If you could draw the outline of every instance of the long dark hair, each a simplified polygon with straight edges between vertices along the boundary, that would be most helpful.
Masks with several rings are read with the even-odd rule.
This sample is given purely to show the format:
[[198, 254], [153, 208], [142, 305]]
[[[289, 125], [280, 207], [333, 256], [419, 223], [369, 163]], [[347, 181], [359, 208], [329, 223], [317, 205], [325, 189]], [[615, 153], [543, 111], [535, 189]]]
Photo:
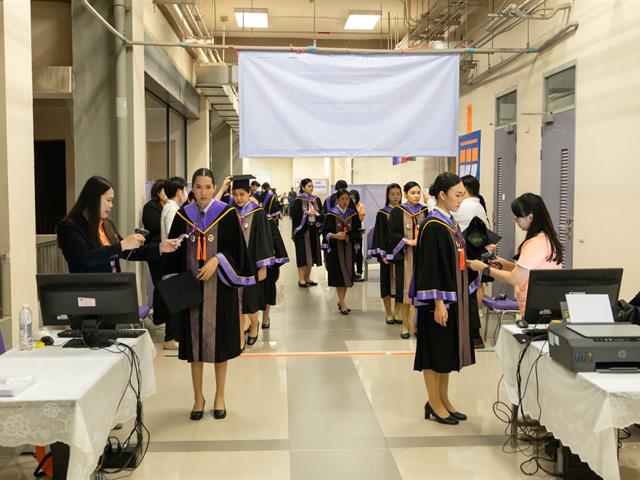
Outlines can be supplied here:
[[551, 244], [551, 255], [545, 260], [553, 261], [557, 264], [561, 264], [563, 260], [563, 248], [560, 242], [543, 199], [538, 195], [531, 193], [525, 193], [512, 201], [511, 205], [511, 209], [515, 217], [522, 218], [532, 214], [533, 216], [532, 222], [527, 232], [525, 239], [520, 245], [514, 259], [516, 260], [520, 257], [522, 245], [528, 240], [543, 232]]
[[207, 177], [211, 178], [213, 185], [215, 185], [215, 179], [213, 173], [210, 169], [206, 168], [199, 168], [193, 173], [192, 178], [192, 185], [196, 183], [197, 176], [198, 177]]
[[[92, 176], [86, 182], [83, 187], [77, 200], [65, 218], [65, 220], [76, 222], [83, 216], [89, 224], [88, 238], [88, 242], [91, 247], [96, 248], [101, 247], [98, 232], [101, 220], [100, 216], [101, 208], [101, 196], [113, 187], [112, 183], [105, 178], [98, 176]], [[110, 221], [105, 221], [103, 227], [108, 239], [113, 245], [119, 241], [116, 229]]]
[[304, 193], [304, 187], [309, 183], [313, 181], [309, 178], [306, 178], [301, 180], [299, 188], [299, 192], [300, 194]]
[[437, 176], [434, 182], [431, 186], [429, 190], [429, 194], [437, 200], [440, 192], [444, 192], [445, 194], [453, 187], [461, 182], [460, 176], [450, 172], [443, 172]]
[[393, 189], [399, 189], [402, 193], [402, 187], [397, 183], [392, 183], [388, 185], [387, 184], [386, 191], [385, 202], [385, 206], [388, 206], [390, 202], [389, 197], [390, 191]]
[[360, 195], [358, 191], [354, 189], [349, 192], [350, 195], [353, 199], [355, 205], [357, 205], [360, 201]]

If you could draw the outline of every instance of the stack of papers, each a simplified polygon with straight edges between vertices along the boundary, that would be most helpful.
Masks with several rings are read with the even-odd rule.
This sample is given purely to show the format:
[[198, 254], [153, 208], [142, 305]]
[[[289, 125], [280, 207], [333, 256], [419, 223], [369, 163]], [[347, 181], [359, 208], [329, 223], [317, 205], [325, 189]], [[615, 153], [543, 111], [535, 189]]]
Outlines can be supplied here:
[[9, 377], [0, 377], [0, 397], [12, 397], [17, 395], [35, 383], [35, 378], [31, 376], [13, 376]]

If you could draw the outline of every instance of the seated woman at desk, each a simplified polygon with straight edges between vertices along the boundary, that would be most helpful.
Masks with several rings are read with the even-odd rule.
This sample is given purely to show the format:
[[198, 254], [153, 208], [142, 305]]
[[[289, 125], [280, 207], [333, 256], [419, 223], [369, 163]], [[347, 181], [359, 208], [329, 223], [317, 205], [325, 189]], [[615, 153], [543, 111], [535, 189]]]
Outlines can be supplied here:
[[113, 223], [108, 217], [113, 207], [115, 192], [110, 180], [97, 176], [93, 176], [87, 180], [75, 204], [57, 227], [57, 236], [58, 244], [67, 262], [70, 273], [78, 273], [121, 272], [119, 258], [136, 261], [159, 261], [161, 253], [170, 253], [177, 249], [179, 240], [169, 239], [161, 243], [143, 246], [145, 239], [143, 235], [135, 233], [122, 238]]
[[469, 260], [468, 265], [470, 269], [480, 272], [487, 276], [491, 276], [497, 281], [515, 286], [516, 295], [521, 313], [524, 314], [528, 288], [529, 272], [534, 269], [562, 269], [563, 255], [562, 246], [555, 230], [548, 211], [542, 198], [534, 193], [525, 193], [517, 198], [510, 204], [516, 223], [520, 229], [527, 232], [525, 239], [519, 247], [517, 253], [514, 257], [515, 263], [501, 258], [496, 258], [490, 266], [479, 260]]

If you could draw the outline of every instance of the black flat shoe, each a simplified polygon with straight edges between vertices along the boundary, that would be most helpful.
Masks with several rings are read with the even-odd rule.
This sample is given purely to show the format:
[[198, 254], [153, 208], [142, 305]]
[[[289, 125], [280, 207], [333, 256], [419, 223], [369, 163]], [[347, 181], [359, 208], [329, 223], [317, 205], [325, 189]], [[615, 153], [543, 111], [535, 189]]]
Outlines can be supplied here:
[[202, 419], [203, 418], [204, 408], [204, 403], [203, 405], [203, 409], [198, 411], [193, 411], [193, 409], [190, 413], [190, 420], [194, 421], [198, 421]]
[[438, 423], [449, 425], [455, 425], [459, 424], [459, 420], [450, 414], [448, 417], [444, 418], [440, 417], [435, 413], [427, 401], [424, 408], [425, 419], [429, 419], [432, 415]]
[[256, 335], [255, 337], [249, 336], [248, 336], [246, 341], [246, 345], [252, 346], [257, 342], [258, 336]]
[[397, 324], [401, 324], [403, 323], [402, 319], [394, 319], [394, 323]]
[[392, 319], [386, 319], [386, 324], [391, 325], [392, 325], [396, 322], [395, 321], [392, 317]]
[[224, 419], [227, 415], [226, 407], [225, 409], [219, 410], [214, 409], [213, 411], [213, 415], [214, 419]]
[[410, 333], [408, 332], [406, 333], [401, 333], [401, 335], [400, 335], [402, 339], [409, 339], [410, 337]]
[[317, 286], [318, 284], [317, 282], [309, 281], [305, 284], [308, 286]]
[[270, 327], [270, 322], [268, 323], [262, 323], [262, 324], [261, 328], [264, 329], [269, 329]]
[[464, 414], [460, 412], [449, 412], [451, 416], [455, 418], [460, 421], [465, 421], [467, 420], [467, 416]]
[[308, 288], [308, 284], [305, 284], [307, 283], [302, 284], [298, 282], [298, 286], [301, 288]]

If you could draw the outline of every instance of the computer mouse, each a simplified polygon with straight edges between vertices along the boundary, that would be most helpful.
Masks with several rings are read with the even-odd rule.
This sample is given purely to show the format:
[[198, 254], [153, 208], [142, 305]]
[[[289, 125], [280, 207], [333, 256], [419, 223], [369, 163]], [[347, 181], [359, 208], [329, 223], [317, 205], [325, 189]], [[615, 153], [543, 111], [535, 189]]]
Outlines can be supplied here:
[[516, 326], [522, 329], [525, 329], [529, 327], [529, 326], [528, 322], [522, 319], [516, 321]]
[[50, 336], [44, 336], [39, 340], [47, 346], [50, 346], [54, 344], [54, 341], [52, 337]]

